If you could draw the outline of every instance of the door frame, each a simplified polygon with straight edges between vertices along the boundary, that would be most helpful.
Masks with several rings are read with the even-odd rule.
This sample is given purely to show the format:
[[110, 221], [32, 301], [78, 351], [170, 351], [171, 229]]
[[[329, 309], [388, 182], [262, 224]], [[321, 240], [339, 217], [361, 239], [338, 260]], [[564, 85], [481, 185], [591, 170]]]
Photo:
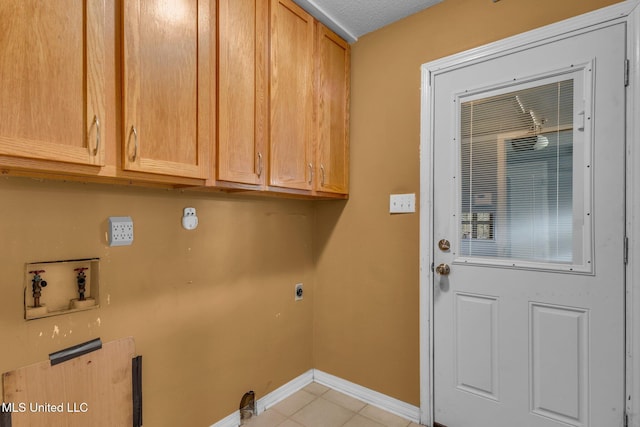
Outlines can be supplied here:
[[[640, 138], [640, 121], [633, 120], [634, 112], [640, 112], [640, 0], [627, 0], [617, 4], [517, 35], [483, 46], [423, 64], [421, 68], [422, 79], [421, 88], [420, 187], [420, 278], [419, 282], [420, 418], [422, 424], [432, 426], [434, 418], [433, 389], [433, 274], [431, 270], [434, 257], [433, 250], [435, 239], [433, 232], [433, 120], [434, 94], [431, 83], [436, 75], [567, 37], [607, 23], [624, 21], [627, 25], [627, 57], [629, 62], [628, 85], [626, 96], [626, 213], [627, 261], [625, 279], [626, 308], [625, 397], [625, 409], [629, 427], [640, 427], [640, 193]], [[620, 256], [625, 256], [625, 250], [621, 247]]]

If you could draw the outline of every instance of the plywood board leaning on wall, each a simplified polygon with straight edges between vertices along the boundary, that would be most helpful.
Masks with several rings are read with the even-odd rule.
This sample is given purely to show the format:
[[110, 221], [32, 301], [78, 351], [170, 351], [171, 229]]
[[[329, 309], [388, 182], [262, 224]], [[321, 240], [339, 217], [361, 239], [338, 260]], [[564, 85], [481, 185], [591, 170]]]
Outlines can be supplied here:
[[11, 427], [27, 426], [34, 427], [127, 426], [132, 425], [133, 413], [132, 360], [135, 354], [134, 338], [125, 338], [104, 344], [101, 349], [92, 352], [52, 366], [49, 361], [39, 363], [7, 372], [3, 374], [3, 411], [11, 411]]

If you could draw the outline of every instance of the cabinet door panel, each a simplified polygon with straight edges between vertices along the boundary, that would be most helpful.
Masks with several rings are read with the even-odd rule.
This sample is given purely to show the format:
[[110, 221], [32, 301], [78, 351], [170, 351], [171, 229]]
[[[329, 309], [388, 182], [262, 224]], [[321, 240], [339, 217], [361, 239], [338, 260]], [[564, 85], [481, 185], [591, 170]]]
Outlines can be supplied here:
[[200, 83], [200, 78], [206, 78], [206, 74], [199, 75], [201, 68], [206, 66], [208, 58], [206, 50], [208, 43], [200, 46], [202, 27], [208, 23], [208, 1], [184, 0], [168, 2], [161, 0], [137, 0], [124, 2], [124, 92], [125, 126], [123, 138], [123, 163], [125, 169], [137, 171], [197, 178], [206, 178], [208, 136], [202, 133], [201, 120], [209, 120], [200, 113], [199, 108], [208, 95]]
[[34, 0], [0, 1], [0, 45], [3, 51], [0, 60], [0, 154], [4, 155], [94, 165], [104, 165], [104, 150], [100, 140], [104, 131], [104, 21], [105, 17], [104, 0], [88, 0], [84, 1], [58, 0], [53, 2]]
[[348, 44], [322, 25], [318, 23], [318, 59], [319, 63], [318, 90], [318, 163], [320, 174], [316, 187], [319, 191], [332, 192], [344, 194], [348, 194], [349, 148], [349, 93], [350, 71], [350, 48]]
[[217, 180], [248, 184], [263, 184], [266, 173], [266, 154], [263, 149], [267, 126], [267, 76], [268, 0], [218, 0], [218, 68], [218, 131]]
[[313, 92], [313, 67], [314, 23], [311, 16], [289, 0], [272, 0], [271, 17], [271, 102], [270, 155], [270, 185], [297, 189], [310, 190], [312, 185], [314, 167], [312, 154]]

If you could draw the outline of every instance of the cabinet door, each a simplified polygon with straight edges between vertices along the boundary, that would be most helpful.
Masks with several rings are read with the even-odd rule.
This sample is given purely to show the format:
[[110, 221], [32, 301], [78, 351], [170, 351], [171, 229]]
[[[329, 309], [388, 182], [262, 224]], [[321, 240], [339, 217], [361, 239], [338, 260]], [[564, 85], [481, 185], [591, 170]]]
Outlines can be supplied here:
[[248, 184], [265, 184], [266, 162], [265, 143], [268, 126], [267, 98], [268, 72], [267, 66], [268, 46], [269, 0], [218, 0], [218, 105], [217, 180]]
[[104, 49], [104, 0], [73, 1], [69, 0], [44, 1], [38, 0], [0, 1], [0, 101], [0, 155], [49, 160], [89, 165], [104, 165], [104, 148], [101, 142], [105, 126]]
[[317, 38], [318, 42], [317, 54], [318, 66], [318, 98], [317, 111], [318, 117], [317, 140], [317, 160], [319, 176], [316, 182], [316, 190], [344, 194], [348, 194], [349, 164], [349, 121], [350, 45], [318, 22]]
[[274, 186], [306, 190], [311, 190], [314, 170], [312, 149], [313, 145], [313, 74], [314, 22], [312, 17], [290, 0], [271, 0], [271, 70], [270, 81], [271, 95], [270, 112], [271, 116], [270, 127], [270, 165], [269, 184]]
[[125, 170], [197, 178], [206, 178], [208, 173], [210, 108], [209, 87], [209, 21], [211, 16], [208, 1], [198, 0], [126, 0], [124, 6], [124, 59], [123, 63], [124, 111], [122, 147], [123, 166]]

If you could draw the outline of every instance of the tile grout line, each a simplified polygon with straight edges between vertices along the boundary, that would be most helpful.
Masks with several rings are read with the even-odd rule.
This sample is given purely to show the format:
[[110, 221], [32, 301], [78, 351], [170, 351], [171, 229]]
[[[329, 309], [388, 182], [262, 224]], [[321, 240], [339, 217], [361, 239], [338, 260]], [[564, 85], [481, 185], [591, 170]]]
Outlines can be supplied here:
[[385, 427], [390, 427], [388, 426], [384, 423], [381, 421], [383, 420], [375, 419], [362, 413], [367, 407], [372, 406], [368, 404], [365, 405], [365, 406], [358, 411], [358, 415], [362, 416], [363, 417], [368, 420], [370, 420], [377, 423], [382, 425]]
[[[307, 403], [302, 406], [293, 413], [294, 414], [288, 415], [284, 414], [278, 411], [274, 408], [269, 408], [272, 410], [286, 417], [283, 421], [276, 426], [277, 427], [283, 424], [287, 421], [290, 421], [302, 426], [302, 427], [306, 427], [305, 425], [292, 418], [298, 413], [321, 397], [321, 395], [318, 395], [309, 391], [305, 390], [306, 386], [299, 391], [304, 391], [314, 396], [314, 399]], [[322, 394], [327, 392], [330, 390], [325, 390]]]
[[351, 411], [353, 414], [350, 418], [343, 423], [342, 426], [344, 426], [348, 423], [358, 415], [358, 413], [354, 411]]

